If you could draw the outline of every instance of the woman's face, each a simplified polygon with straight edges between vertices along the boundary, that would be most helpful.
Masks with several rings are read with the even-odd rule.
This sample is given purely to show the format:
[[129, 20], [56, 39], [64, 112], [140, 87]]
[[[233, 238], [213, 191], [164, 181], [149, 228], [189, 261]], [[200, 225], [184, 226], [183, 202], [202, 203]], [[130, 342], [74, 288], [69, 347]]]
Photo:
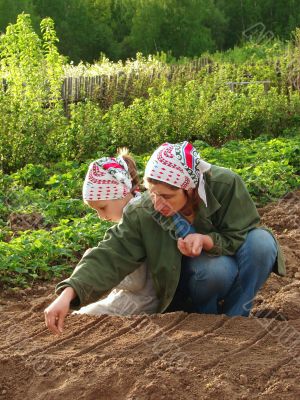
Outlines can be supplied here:
[[93, 209], [97, 212], [99, 218], [103, 220], [115, 222], [119, 222], [121, 218], [123, 213], [123, 209], [128, 202], [132, 196], [131, 194], [131, 197], [126, 196], [125, 198], [121, 199], [109, 200], [87, 201], [87, 204]]
[[171, 216], [180, 211], [185, 205], [187, 201], [187, 197], [185, 191], [179, 188], [171, 189], [168, 185], [161, 183], [154, 183], [156, 184], [148, 183], [148, 188], [152, 202], [156, 211], [167, 217]]

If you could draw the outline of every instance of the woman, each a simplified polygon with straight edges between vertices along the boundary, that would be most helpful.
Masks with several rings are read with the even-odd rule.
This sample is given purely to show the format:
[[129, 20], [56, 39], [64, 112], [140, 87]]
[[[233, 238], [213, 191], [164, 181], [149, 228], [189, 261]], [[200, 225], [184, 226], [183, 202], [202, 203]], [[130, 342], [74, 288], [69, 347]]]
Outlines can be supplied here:
[[151, 157], [146, 167], [145, 178], [148, 190], [138, 201], [128, 206], [120, 223], [109, 229], [103, 241], [82, 258], [70, 278], [58, 284], [56, 289], [57, 293], [62, 292], [57, 300], [45, 310], [46, 322], [49, 329], [56, 333], [70, 306], [74, 308], [94, 301], [114, 287], [128, 274], [132, 272], [146, 259], [159, 302], [157, 312], [178, 308], [178, 303], [190, 304], [192, 310], [200, 312], [217, 313], [222, 312], [228, 315], [249, 315], [253, 298], [272, 270], [283, 275], [285, 271], [282, 257], [278, 246], [272, 235], [264, 229], [258, 229], [259, 216], [247, 190], [240, 177], [227, 169], [211, 165], [203, 161], [191, 144], [184, 142], [177, 144], [165, 143], [157, 149]]

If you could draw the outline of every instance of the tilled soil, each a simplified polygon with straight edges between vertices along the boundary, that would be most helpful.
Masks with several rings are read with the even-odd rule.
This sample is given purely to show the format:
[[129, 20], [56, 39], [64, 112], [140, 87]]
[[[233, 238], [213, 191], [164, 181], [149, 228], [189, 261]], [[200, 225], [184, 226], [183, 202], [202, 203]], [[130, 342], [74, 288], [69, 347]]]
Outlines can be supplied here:
[[213, 399], [300, 399], [300, 251], [299, 206], [300, 192], [296, 192], [277, 203], [260, 210], [263, 224], [273, 229], [282, 245], [287, 261], [287, 277], [272, 275], [258, 295], [250, 318], [189, 314], [181, 312], [150, 316], [114, 317], [105, 315], [98, 317], [71, 315], [67, 317], [64, 333], [58, 337], [50, 334], [44, 326], [42, 310], [53, 300], [53, 285], [46, 285], [22, 292], [12, 297], [4, 294], [0, 299], [0, 399], [69, 400], [85, 399], [89, 400], [108, 400]]

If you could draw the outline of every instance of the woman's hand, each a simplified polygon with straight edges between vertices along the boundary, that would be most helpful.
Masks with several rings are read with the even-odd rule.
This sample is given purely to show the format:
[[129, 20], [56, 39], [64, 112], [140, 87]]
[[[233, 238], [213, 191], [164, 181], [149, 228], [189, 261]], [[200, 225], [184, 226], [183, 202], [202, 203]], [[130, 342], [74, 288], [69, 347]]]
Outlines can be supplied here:
[[200, 255], [203, 249], [204, 250], [210, 250], [213, 246], [214, 245], [212, 240], [210, 236], [196, 233], [195, 233], [187, 235], [183, 240], [183, 238], [179, 238], [177, 244], [178, 248], [183, 255], [190, 257], [195, 257]]
[[64, 324], [64, 320], [70, 309], [70, 304], [71, 300], [75, 298], [76, 294], [75, 290], [71, 287], [67, 287], [60, 295], [57, 299], [52, 302], [44, 311], [45, 319], [45, 323], [49, 330], [53, 332], [54, 334], [58, 334], [62, 333]]

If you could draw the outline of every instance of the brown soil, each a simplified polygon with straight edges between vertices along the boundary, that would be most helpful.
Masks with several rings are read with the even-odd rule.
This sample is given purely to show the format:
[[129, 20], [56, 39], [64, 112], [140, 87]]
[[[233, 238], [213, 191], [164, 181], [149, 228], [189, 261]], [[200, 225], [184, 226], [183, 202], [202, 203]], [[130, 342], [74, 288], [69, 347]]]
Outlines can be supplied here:
[[44, 227], [43, 222], [44, 218], [43, 217], [40, 213], [35, 212], [33, 213], [11, 213], [8, 219], [8, 222], [11, 229], [14, 232], [29, 230], [39, 229]]
[[67, 318], [64, 333], [59, 336], [50, 335], [44, 326], [42, 310], [53, 300], [53, 285], [46, 285], [23, 291], [13, 296], [3, 295], [0, 299], [0, 399], [69, 400], [81, 399], [94, 400], [151, 400], [246, 399], [300, 399], [300, 254], [299, 205], [300, 191], [259, 211], [265, 224], [273, 229], [283, 247], [287, 262], [287, 275], [284, 279], [273, 275], [258, 294], [251, 318], [189, 314], [181, 312], [151, 316], [115, 317], [107, 316], [95, 317], [72, 315]]

